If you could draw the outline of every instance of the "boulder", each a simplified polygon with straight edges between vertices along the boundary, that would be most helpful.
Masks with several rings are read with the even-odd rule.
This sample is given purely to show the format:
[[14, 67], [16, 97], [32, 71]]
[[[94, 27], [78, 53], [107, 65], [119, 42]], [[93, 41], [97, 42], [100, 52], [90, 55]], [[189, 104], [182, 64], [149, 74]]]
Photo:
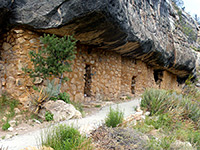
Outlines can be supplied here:
[[42, 109], [40, 111], [39, 116], [44, 119], [45, 119], [45, 115], [46, 111], [48, 111], [53, 114], [54, 121], [58, 122], [59, 121], [67, 120], [72, 119], [77, 119], [82, 118], [82, 114], [77, 110], [75, 108], [72, 104], [65, 103], [65, 102], [61, 100], [58, 100], [54, 101], [49, 101], [43, 104]]
[[176, 149], [181, 150], [194, 150], [196, 149], [192, 147], [191, 143], [187, 142], [183, 142], [179, 140], [176, 140], [175, 142], [170, 145], [170, 149], [173, 150], [178, 150]]

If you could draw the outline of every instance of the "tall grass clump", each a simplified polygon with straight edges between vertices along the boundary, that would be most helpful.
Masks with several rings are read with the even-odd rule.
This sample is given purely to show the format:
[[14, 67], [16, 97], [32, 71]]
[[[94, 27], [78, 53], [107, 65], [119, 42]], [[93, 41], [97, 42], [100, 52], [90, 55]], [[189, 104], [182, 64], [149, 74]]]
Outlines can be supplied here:
[[151, 115], [160, 114], [161, 114], [165, 111], [167, 110], [165, 109], [169, 109], [171, 105], [169, 103], [170, 99], [168, 94], [167, 91], [163, 90], [151, 89], [147, 89], [149, 90], [146, 90], [142, 96], [141, 106], [144, 110], [145, 109], [151, 113]]
[[8, 150], [8, 147], [0, 147], [0, 150]]
[[0, 119], [0, 125], [4, 124], [3, 125], [3, 130], [7, 129], [7, 126], [9, 129], [8, 124], [9, 120], [10, 120], [15, 116], [15, 112], [14, 109], [18, 106], [19, 102], [17, 100], [10, 98], [5, 92], [0, 98], [0, 118], [6, 117], [6, 120]]
[[186, 98], [184, 99], [180, 102], [180, 106], [184, 109], [184, 116], [188, 117], [189, 118], [196, 123], [197, 126], [200, 130], [200, 103], [196, 101], [192, 101], [191, 99]]
[[15, 107], [18, 107], [16, 106], [20, 103], [16, 100], [11, 98], [5, 93], [0, 97], [0, 107], [1, 113], [4, 113], [8, 108], [10, 112], [13, 112]]
[[[146, 117], [144, 121], [138, 123], [133, 127], [140, 131], [145, 133], [149, 133], [153, 130], [157, 130], [160, 134], [164, 134], [164, 140], [162, 137], [159, 141], [152, 139], [149, 144], [151, 150], [151, 148], [155, 149], [155, 147], [160, 147], [163, 149], [169, 149], [171, 145], [174, 141], [179, 140], [185, 142], [190, 142], [194, 148], [200, 149], [200, 103], [190, 95], [189, 96], [184, 94], [178, 94], [174, 91], [170, 91], [154, 89], [149, 89], [144, 92], [142, 98], [141, 105], [142, 109], [146, 110], [151, 112], [151, 116]], [[165, 137], [171, 137], [169, 139]]]
[[119, 124], [123, 122], [124, 117], [124, 113], [122, 111], [121, 112], [117, 106], [117, 109], [115, 110], [110, 107], [110, 110], [105, 120], [105, 122], [106, 126], [111, 127], [115, 127]]
[[197, 101], [195, 101], [186, 96], [184, 96], [181, 94], [176, 94], [176, 92], [169, 91], [157, 89], [147, 89], [142, 96], [141, 107], [151, 113], [151, 115], [159, 115], [165, 113], [170, 112], [174, 114], [178, 112], [179, 112], [180, 116], [184, 118], [185, 119], [190, 119], [196, 123], [197, 127], [200, 128], [200, 103]]
[[49, 129], [45, 131], [41, 134], [41, 141], [43, 146], [47, 146], [52, 148], [55, 150], [92, 150], [91, 141], [85, 137], [81, 135], [79, 131], [73, 127], [68, 126], [64, 125], [60, 125], [58, 126], [52, 128], [54, 129]]

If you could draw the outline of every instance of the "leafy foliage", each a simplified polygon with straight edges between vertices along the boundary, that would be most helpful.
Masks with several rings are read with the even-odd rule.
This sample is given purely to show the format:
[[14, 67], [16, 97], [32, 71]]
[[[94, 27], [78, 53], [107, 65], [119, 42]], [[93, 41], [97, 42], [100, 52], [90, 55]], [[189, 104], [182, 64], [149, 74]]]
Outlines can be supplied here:
[[51, 97], [50, 99], [55, 101], [58, 100], [62, 100], [67, 103], [71, 103], [69, 94], [65, 92], [61, 93], [55, 97]]
[[10, 125], [8, 122], [7, 120], [7, 122], [3, 124], [2, 129], [2, 130], [6, 131], [4, 130], [9, 130], [7, 129], [11, 126]]
[[48, 130], [44, 132], [41, 136], [42, 141], [42, 145], [48, 146], [52, 147], [55, 150], [91, 150], [93, 149], [91, 145], [91, 141], [85, 137], [80, 134], [78, 130], [72, 127], [64, 125], [60, 125], [56, 127], [55, 126], [52, 130]]
[[67, 80], [67, 77], [63, 77], [63, 73], [67, 71], [71, 71], [71, 66], [70, 61], [74, 59], [75, 57], [76, 42], [78, 42], [72, 37], [74, 36], [69, 36], [67, 37], [65, 36], [61, 38], [57, 37], [54, 35], [44, 34], [44, 37], [40, 37], [41, 41], [44, 45], [42, 48], [37, 51], [30, 51], [31, 62], [32, 62], [34, 67], [33, 69], [29, 68], [24, 68], [24, 71], [29, 74], [30, 78], [41, 77], [45, 79], [46, 79], [53, 76], [59, 78], [61, 83], [62, 79]]
[[46, 111], [45, 116], [45, 120], [48, 121], [52, 121], [53, 119], [53, 114], [48, 111]]
[[70, 101], [70, 97], [68, 93], [64, 92], [62, 93], [60, 93], [58, 97], [58, 99], [62, 100], [67, 103], [72, 103]]
[[105, 118], [105, 122], [106, 126], [111, 127], [115, 127], [119, 124], [123, 122], [124, 116], [123, 112], [119, 110], [118, 106], [116, 110], [115, 110], [110, 107], [110, 110], [108, 114], [106, 120]]

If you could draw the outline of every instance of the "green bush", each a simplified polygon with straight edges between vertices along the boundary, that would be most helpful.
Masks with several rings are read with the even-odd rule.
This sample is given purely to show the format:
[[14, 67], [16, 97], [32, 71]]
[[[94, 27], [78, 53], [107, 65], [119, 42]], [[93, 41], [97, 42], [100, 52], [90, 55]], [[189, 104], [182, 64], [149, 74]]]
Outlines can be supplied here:
[[175, 140], [173, 136], [165, 136], [167, 137], [163, 137], [159, 140], [153, 138], [151, 139], [150, 140], [148, 144], [148, 150], [170, 150], [170, 147], [171, 145]]
[[41, 136], [42, 144], [43, 146], [47, 146], [51, 147], [55, 150], [79, 150], [81, 149], [86, 150], [90, 150], [94, 149], [92, 148], [90, 139], [88, 139], [80, 134], [78, 130], [72, 127], [64, 125], [59, 125], [59, 126], [52, 128], [54, 129], [44, 131]]
[[53, 114], [48, 111], [46, 111], [45, 116], [45, 120], [48, 121], [52, 121], [53, 119]]
[[60, 91], [62, 83], [63, 80], [67, 82], [68, 77], [64, 77], [64, 73], [67, 72], [71, 71], [71, 65], [70, 61], [71, 61], [75, 58], [76, 50], [75, 52], [76, 46], [76, 44], [77, 40], [72, 36], [65, 36], [61, 38], [60, 38], [55, 35], [44, 34], [44, 36], [40, 38], [41, 41], [44, 45], [37, 51], [30, 51], [29, 56], [30, 54], [31, 61], [33, 65], [33, 68], [30, 68], [26, 67], [22, 69], [32, 78], [40, 77], [41, 78], [46, 79], [50, 77], [52, 77], [59, 78], [59, 82], [58, 91]]
[[59, 94], [55, 97], [51, 97], [50, 100], [54, 100], [54, 101], [58, 100], [62, 100], [67, 103], [71, 103], [70, 99], [70, 95], [68, 93], [64, 92]]
[[121, 112], [117, 106], [117, 109], [115, 110], [110, 107], [110, 110], [108, 114], [106, 120], [105, 118], [105, 122], [106, 126], [111, 127], [115, 127], [119, 124], [123, 122], [124, 117], [124, 113], [122, 111]]
[[151, 125], [156, 129], [158, 129], [162, 127], [166, 127], [166, 128], [170, 127], [170, 124], [171, 126], [173, 120], [172, 116], [169, 115], [171, 114], [165, 113], [163, 114], [162, 114], [158, 116], [157, 115], [157, 119], [153, 118], [146, 117], [148, 118], [146, 119], [145, 120], [145, 124], [150, 125]]
[[2, 129], [2, 130], [6, 131], [4, 130], [9, 130], [7, 129], [11, 126], [10, 125], [8, 122], [7, 120], [7, 122], [3, 124]]

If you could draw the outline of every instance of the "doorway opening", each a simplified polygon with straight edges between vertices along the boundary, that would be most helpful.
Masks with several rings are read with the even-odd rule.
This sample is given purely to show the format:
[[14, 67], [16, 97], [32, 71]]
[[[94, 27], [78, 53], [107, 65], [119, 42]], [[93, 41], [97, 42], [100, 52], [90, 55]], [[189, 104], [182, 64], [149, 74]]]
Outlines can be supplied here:
[[160, 88], [163, 77], [163, 70], [154, 70], [154, 79], [157, 85], [159, 85], [159, 89]]
[[90, 97], [91, 95], [91, 85], [92, 81], [91, 74], [91, 65], [87, 65], [86, 63], [84, 78], [85, 79], [84, 94], [85, 97]]
[[135, 81], [136, 77], [137, 76], [133, 76], [131, 82], [131, 93], [134, 94], [135, 94], [135, 89], [136, 79]]

